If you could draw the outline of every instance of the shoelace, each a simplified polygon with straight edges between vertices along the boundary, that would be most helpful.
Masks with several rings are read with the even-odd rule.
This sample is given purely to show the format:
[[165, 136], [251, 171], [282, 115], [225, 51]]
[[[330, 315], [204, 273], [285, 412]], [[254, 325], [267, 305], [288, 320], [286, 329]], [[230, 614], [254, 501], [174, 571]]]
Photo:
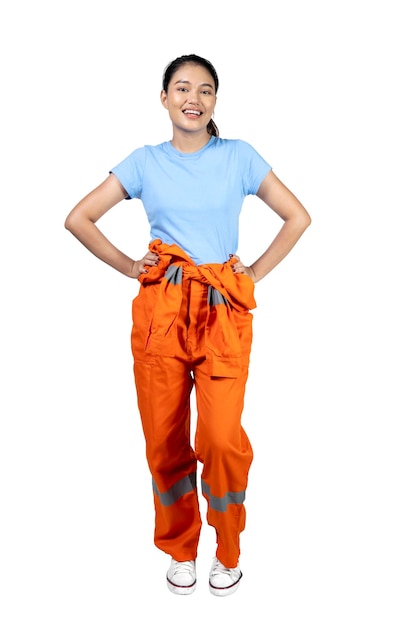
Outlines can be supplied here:
[[194, 565], [193, 561], [185, 561], [181, 562], [175, 562], [173, 570], [173, 575], [174, 575], [181, 572], [182, 573], [187, 573], [191, 575], [194, 575]]
[[212, 571], [212, 575], [221, 574], [232, 574], [230, 575], [236, 574], [238, 568], [228, 568], [222, 565], [222, 563], [217, 559], [215, 559], [213, 563]]

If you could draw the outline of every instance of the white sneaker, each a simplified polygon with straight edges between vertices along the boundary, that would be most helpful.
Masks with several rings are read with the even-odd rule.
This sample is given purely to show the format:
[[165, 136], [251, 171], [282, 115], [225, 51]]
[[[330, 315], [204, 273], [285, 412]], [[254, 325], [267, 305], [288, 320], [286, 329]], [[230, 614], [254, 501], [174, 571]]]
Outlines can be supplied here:
[[195, 561], [178, 561], [172, 559], [170, 567], [167, 573], [167, 584], [170, 591], [178, 595], [188, 595], [194, 592], [196, 587], [196, 570]]
[[235, 592], [239, 586], [243, 574], [242, 573], [238, 564], [236, 568], [227, 568], [216, 558], [214, 558], [209, 577], [209, 588], [211, 593], [217, 596], [226, 596]]

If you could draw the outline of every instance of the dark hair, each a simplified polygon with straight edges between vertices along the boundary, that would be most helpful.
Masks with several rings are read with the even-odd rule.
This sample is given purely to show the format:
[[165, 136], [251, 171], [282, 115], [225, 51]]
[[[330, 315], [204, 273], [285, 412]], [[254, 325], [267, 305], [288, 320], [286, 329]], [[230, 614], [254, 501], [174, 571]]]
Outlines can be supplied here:
[[[166, 67], [164, 71], [162, 85], [163, 91], [168, 92], [168, 87], [174, 73], [181, 67], [186, 64], [193, 64], [202, 66], [209, 72], [213, 79], [214, 83], [215, 93], [218, 91], [219, 83], [217, 72], [211, 62], [204, 58], [194, 54], [183, 55], [170, 62]], [[209, 134], [218, 137], [219, 135], [219, 131], [212, 118], [206, 127]]]

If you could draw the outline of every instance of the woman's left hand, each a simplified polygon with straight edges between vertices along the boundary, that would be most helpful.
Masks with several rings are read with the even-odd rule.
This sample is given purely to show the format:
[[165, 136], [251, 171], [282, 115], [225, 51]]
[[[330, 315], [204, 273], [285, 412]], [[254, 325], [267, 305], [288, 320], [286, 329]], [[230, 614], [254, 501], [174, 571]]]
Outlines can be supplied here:
[[250, 266], [245, 266], [242, 262], [239, 256], [235, 255], [230, 255], [230, 259], [235, 259], [235, 261], [232, 265], [232, 271], [235, 273], [240, 273], [245, 274], [251, 278], [253, 282], [256, 282], [256, 279], [255, 274], [253, 270]]

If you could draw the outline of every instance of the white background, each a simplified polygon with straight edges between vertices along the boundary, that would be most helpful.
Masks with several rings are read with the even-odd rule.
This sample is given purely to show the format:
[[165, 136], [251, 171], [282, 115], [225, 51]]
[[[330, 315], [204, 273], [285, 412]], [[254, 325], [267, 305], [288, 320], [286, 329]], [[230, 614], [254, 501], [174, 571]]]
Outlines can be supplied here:
[[[249, 621], [287, 626], [417, 625], [416, 390], [416, 314], [415, 175], [416, 169], [415, 24], [411, 1], [211, 1], [207, 3], [53, 1], [17, 2], [1, 10], [1, 261], [0, 614], [1, 626], [30, 625], [130, 626], [146, 622], [175, 624]], [[247, 139], [264, 157], [309, 210], [313, 223], [286, 260], [257, 286], [253, 353], [243, 421], [255, 451], [247, 496], [247, 527], [242, 536], [243, 581], [237, 594], [219, 599], [208, 594], [207, 575], [214, 549], [214, 531], [204, 526], [198, 563], [198, 589], [192, 597], [173, 597], [163, 580], [170, 559], [153, 546], [153, 502], [134, 390], [130, 346], [130, 306], [138, 285], [96, 260], [63, 227], [66, 215], [81, 197], [106, 178], [108, 170], [139, 145], [171, 139], [171, 126], [159, 99], [163, 69], [176, 56], [193, 53], [208, 57], [219, 72], [220, 84], [215, 120], [223, 137]], [[113, 241], [134, 257], [144, 256], [149, 230], [139, 201], [121, 203], [100, 224]], [[249, 198], [242, 213], [240, 254], [249, 264], [264, 250], [280, 224], [256, 198]]]

